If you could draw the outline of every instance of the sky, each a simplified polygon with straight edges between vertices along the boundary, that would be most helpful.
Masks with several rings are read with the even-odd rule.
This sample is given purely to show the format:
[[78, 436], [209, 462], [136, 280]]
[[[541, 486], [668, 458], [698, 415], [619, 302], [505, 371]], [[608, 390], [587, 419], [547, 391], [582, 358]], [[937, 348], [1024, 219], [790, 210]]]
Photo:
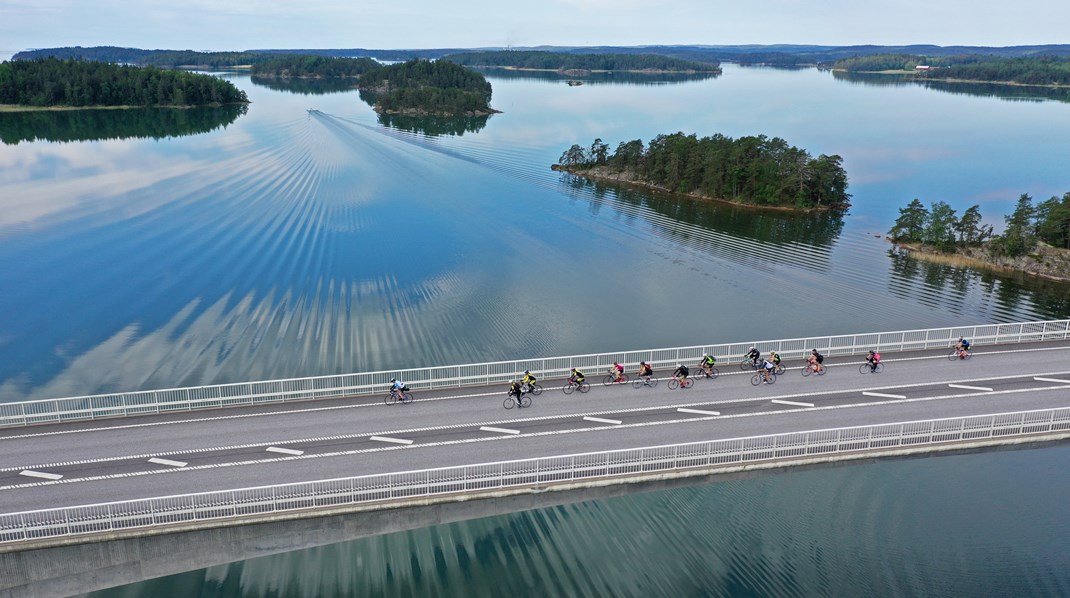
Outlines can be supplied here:
[[0, 51], [52, 47], [110, 45], [148, 49], [239, 50], [251, 49], [344, 48], [395, 49], [558, 45], [565, 46], [675, 44], [751, 44], [888, 45], [915, 44], [996, 46], [1070, 43], [1070, 3], [1063, 0], [1025, 0], [994, 2], [974, 0], [391, 0], [35, 0], [0, 0]]

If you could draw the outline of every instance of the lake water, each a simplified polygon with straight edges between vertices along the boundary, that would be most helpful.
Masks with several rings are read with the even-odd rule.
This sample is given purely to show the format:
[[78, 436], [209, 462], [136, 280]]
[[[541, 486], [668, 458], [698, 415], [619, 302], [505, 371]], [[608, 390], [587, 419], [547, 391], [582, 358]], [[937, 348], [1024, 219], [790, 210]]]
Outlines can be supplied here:
[[[498, 115], [475, 123], [392, 121], [385, 127], [356, 93], [273, 89], [227, 74], [253, 101], [247, 112], [68, 117], [62, 123], [0, 113], [0, 345], [0, 401], [466, 362], [772, 338], [1068, 317], [1070, 285], [919, 263], [894, 254], [881, 236], [909, 200], [946, 201], [961, 211], [976, 203], [997, 226], [1022, 192], [1041, 200], [1070, 191], [1070, 105], [1056, 99], [1027, 99], [839, 79], [814, 70], [788, 71], [727, 66], [720, 78], [642, 83], [601, 80], [573, 88], [550, 78], [491, 76]], [[118, 595], [231, 595], [498, 595], [508, 593], [607, 595], [1010, 595], [1067, 593], [1066, 448], [887, 463], [786, 475], [619, 499], [440, 527], [231, 565], [116, 590]], [[674, 132], [778, 136], [813, 153], [842, 154], [855, 204], [848, 216], [795, 215], [614, 190], [553, 172], [548, 168], [572, 143], [619, 142]]]
[[[464, 132], [434, 136], [383, 126], [357, 93], [294, 93], [256, 85], [245, 75], [228, 76], [254, 100], [246, 115], [220, 112], [164, 121], [150, 110], [43, 124], [24, 115], [0, 114], [0, 267], [0, 401], [394, 368], [759, 339], [1065, 317], [1070, 310], [1068, 286], [934, 266], [894, 257], [880, 235], [910, 199], [945, 200], [961, 210], [977, 202], [996, 225], [1023, 191], [1040, 199], [1070, 191], [1070, 105], [1055, 100], [1026, 102], [908, 87], [839, 81], [826, 72], [726, 67], [723, 77], [655, 84], [597, 81], [576, 87], [537, 77], [491, 77], [498, 114], [467, 128], [432, 122], [430, 130]], [[850, 179], [855, 206], [845, 218], [750, 211], [724, 205], [622, 192], [574, 180], [548, 169], [568, 146], [601, 138], [611, 145], [681, 130], [701, 135], [777, 135], [814, 154], [841, 154]], [[71, 129], [82, 142], [25, 141], [33, 131], [46, 138], [72, 138]]]

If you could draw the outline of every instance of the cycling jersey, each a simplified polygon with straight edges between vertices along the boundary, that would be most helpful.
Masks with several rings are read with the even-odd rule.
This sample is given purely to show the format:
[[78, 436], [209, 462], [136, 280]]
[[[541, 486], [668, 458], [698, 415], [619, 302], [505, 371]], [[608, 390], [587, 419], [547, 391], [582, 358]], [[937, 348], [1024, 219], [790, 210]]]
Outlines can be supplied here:
[[681, 366], [674, 371], [674, 376], [681, 377], [687, 377], [689, 373], [689, 369], [685, 366]]
[[715, 363], [715, 358], [711, 355], [709, 355], [703, 359], [702, 363], [707, 366], [713, 366]]
[[640, 368], [639, 376], [648, 376], [652, 375], [652, 369], [649, 365], [645, 365]]

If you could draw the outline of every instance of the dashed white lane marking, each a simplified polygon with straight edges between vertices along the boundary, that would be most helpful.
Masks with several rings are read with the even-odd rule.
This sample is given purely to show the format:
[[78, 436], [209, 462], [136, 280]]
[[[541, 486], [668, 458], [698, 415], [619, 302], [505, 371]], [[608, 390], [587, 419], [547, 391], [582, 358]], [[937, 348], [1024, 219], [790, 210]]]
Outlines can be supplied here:
[[969, 390], [975, 390], [980, 391], [991, 392], [994, 390], [993, 388], [976, 386], [957, 384], [948, 384], [949, 387], [954, 388]]
[[396, 438], [381, 436], [371, 436], [369, 440], [391, 443], [408, 445], [413, 444], [414, 440]]
[[151, 463], [170, 466], [173, 467], [185, 467], [189, 464], [186, 462], [172, 460], [159, 458], [150, 458], [148, 461]]
[[[257, 465], [295, 460], [329, 458], [394, 450], [407, 450], [411, 448], [426, 448], [502, 440], [506, 438], [532, 438], [568, 434], [639, 428], [686, 423], [692, 424], [699, 420], [689, 418], [685, 419], [635, 423], [617, 426], [543, 431], [526, 433], [519, 436], [490, 436], [426, 443], [414, 447], [402, 446], [381, 447], [294, 456], [277, 457], [245, 461], [198, 465], [180, 469], [163, 469], [99, 475], [82, 478], [70, 478], [59, 480], [0, 486], [0, 491], [54, 485], [136, 477], [148, 475], [189, 472], [199, 470]], [[1060, 387], [1032, 388], [997, 391], [991, 394], [960, 394], [904, 399], [905, 403], [929, 402], [947, 399], [959, 399], [972, 396], [1014, 395], [1065, 388]], [[871, 402], [814, 407], [814, 411], [831, 411], [858, 408], [869, 408], [893, 404], [899, 401]], [[750, 418], [791, 413], [796, 410], [783, 410], [721, 416], [728, 419]], [[980, 414], [975, 417], [985, 417], [996, 414]], [[836, 430], [841, 428], [830, 428], [826, 430]]]
[[716, 411], [704, 410], [688, 408], [678, 408], [677, 410], [678, 412], [695, 414], [702, 415], [715, 416], [719, 416], [720, 412]]
[[30, 477], [40, 478], [50, 480], [58, 480], [64, 477], [59, 474], [50, 473], [31, 470], [24, 470], [20, 472], [20, 475]]
[[518, 430], [488, 426], [481, 426], [479, 429], [482, 431], [499, 433], [516, 435], [522, 433]]
[[1063, 379], [1059, 379], [1043, 377], [1034, 377], [1033, 379], [1037, 381], [1048, 382], [1055, 382], [1059, 383], [1070, 384], [1070, 380]]
[[[370, 437], [368, 432], [351, 434], [335, 435], [297, 439], [275, 439], [264, 442], [181, 450], [154, 454], [173, 456], [198, 454], [210, 452], [257, 448], [279, 444], [312, 444], [327, 441], [345, 440]], [[570, 418], [580, 414], [565, 414], [530, 417], [520, 420], [514, 419], [463, 423], [376, 432], [377, 435], [422, 433], [431, 431], [454, 430], [484, 425], [514, 424], [519, 421], [528, 422], [545, 422]], [[19, 471], [23, 469], [42, 469], [80, 465], [126, 461], [135, 461], [152, 457], [152, 453], [47, 463], [25, 463], [18, 466], [0, 467], [0, 473]], [[858, 392], [869, 392], [859, 388], [831, 391], [824, 390], [780, 395], [784, 399], [824, 397], [830, 395], [847, 395]], [[713, 401], [701, 401], [684, 404], [696, 407], [711, 405], [725, 406], [755, 402], [763, 400], [755, 397]], [[589, 415], [628, 414], [638, 414], [664, 409], [664, 407], [639, 407], [635, 408], [592, 411]], [[935, 384], [950, 384], [946, 381], [877, 387], [877, 390], [898, 390], [920, 387], [929, 387]], [[1016, 374], [972, 380], [962, 380], [980, 382], [1025, 379], [1030, 375]], [[1040, 376], [1069, 375], [1066, 371], [1042, 372]], [[1050, 388], [1024, 389], [1025, 392], [1063, 388], [1059, 386]], [[948, 395], [940, 398], [957, 398], [970, 395]], [[307, 458], [315, 455], [305, 455], [298, 458]], [[1064, 385], [1070, 381], [1058, 380]], [[877, 406], [884, 404], [879, 402], [872, 405]], [[886, 397], [899, 395], [879, 395]], [[910, 402], [918, 399], [906, 399]]]
[[582, 420], [616, 425], [622, 424], [622, 420], [618, 420], [603, 418], [588, 416], [584, 416]]
[[304, 454], [304, 451], [294, 449], [290, 449], [272, 446], [270, 446], [265, 449], [267, 452], [271, 452], [289, 455], [300, 455]]
[[866, 391], [864, 391], [860, 394], [867, 396], [877, 397], [881, 398], [902, 399], [906, 399], [906, 395], [889, 394]]
[[770, 402], [777, 404], [780, 404], [793, 406], [808, 407], [813, 407], [816, 406], [812, 403], [800, 402], [777, 399], [775, 399]]

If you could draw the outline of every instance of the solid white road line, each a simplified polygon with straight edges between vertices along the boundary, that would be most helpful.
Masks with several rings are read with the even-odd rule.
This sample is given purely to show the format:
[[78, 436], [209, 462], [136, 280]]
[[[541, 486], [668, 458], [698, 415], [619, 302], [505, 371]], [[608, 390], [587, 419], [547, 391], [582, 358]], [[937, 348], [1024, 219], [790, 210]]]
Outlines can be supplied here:
[[151, 463], [170, 466], [175, 467], [185, 467], [189, 464], [185, 462], [159, 458], [150, 458], [148, 461]]
[[62, 479], [63, 475], [37, 471], [31, 470], [24, 470], [20, 472], [20, 475], [30, 477], [41, 478], [51, 480], [57, 480]]
[[696, 409], [688, 408], [678, 408], [677, 410], [678, 412], [695, 414], [704, 415], [719, 416], [721, 412], [713, 411]]
[[958, 384], [949, 383], [948, 387], [969, 390], [975, 390], [980, 391], [991, 392], [995, 389], [987, 387], [974, 386]]
[[482, 431], [516, 435], [521, 433], [519, 430], [509, 429], [490, 426], [481, 426], [480, 429]]
[[785, 400], [775, 399], [770, 402], [777, 404], [805, 407], [812, 407], [816, 406], [812, 403], [800, 402]]
[[1048, 382], [1055, 382], [1059, 383], [1070, 384], [1070, 380], [1063, 379], [1059, 379], [1043, 377], [1034, 377], [1033, 379], [1037, 381]]
[[906, 399], [906, 395], [900, 395], [880, 393], [867, 391], [864, 391], [860, 394], [867, 396], [896, 399]]
[[586, 416], [582, 418], [587, 421], [617, 425], [623, 424], [621, 420], [617, 420], [595, 417], [590, 416]]
[[388, 437], [378, 436], [371, 436], [369, 440], [400, 444], [408, 445], [413, 444], [414, 440], [405, 439], [401, 439]]
[[304, 451], [294, 449], [290, 449], [278, 447], [271, 446], [264, 449], [268, 452], [271, 452], [296, 456], [304, 454]]

